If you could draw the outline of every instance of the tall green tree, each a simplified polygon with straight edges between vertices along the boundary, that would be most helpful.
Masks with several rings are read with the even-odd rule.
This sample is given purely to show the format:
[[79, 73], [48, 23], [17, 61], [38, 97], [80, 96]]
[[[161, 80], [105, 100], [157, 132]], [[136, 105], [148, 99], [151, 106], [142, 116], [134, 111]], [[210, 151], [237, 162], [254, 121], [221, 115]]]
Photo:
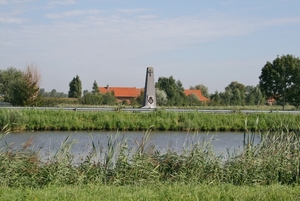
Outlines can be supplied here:
[[231, 105], [239, 106], [244, 105], [245, 95], [244, 93], [243, 95], [243, 91], [242, 93], [239, 88], [235, 88], [232, 90]]
[[236, 89], [240, 89], [238, 90], [242, 93], [245, 93], [246, 92], [246, 88], [245, 85], [236, 81], [232, 81], [226, 88], [225, 86], [225, 90], [231, 89], [233, 91]]
[[99, 94], [100, 92], [98, 85], [96, 81], [96, 79], [93, 84], [92, 90], [92, 94]]
[[69, 84], [69, 88], [68, 97], [71, 98], [80, 98], [82, 94], [82, 84], [80, 79], [78, 75], [77, 74]]
[[215, 93], [211, 95], [209, 104], [214, 106], [221, 105], [221, 99], [220, 95], [218, 91], [215, 91]]
[[261, 105], [265, 104], [266, 99], [262, 92], [261, 91], [259, 85], [255, 86], [247, 86], [246, 89], [247, 89], [246, 92], [247, 93], [246, 98], [246, 104], [249, 105]]
[[298, 90], [300, 86], [299, 79], [300, 63], [300, 59], [288, 54], [289, 55], [282, 55], [281, 57], [277, 56], [277, 57], [272, 63], [268, 61], [264, 66], [261, 71], [261, 75], [259, 76], [259, 80], [260, 87], [263, 93], [268, 97], [274, 98], [277, 102], [281, 103], [283, 110], [285, 107], [286, 103], [290, 101], [295, 105], [299, 104], [298, 101], [300, 101], [297, 96], [299, 96]]
[[24, 72], [16, 69], [17, 68], [10, 67], [5, 70], [0, 70], [0, 92], [5, 100], [3, 101], [9, 102], [13, 105], [18, 106], [29, 106], [34, 105], [38, 98], [39, 90], [39, 85], [41, 77], [36, 67], [32, 66], [27, 66]]
[[226, 88], [225, 86], [225, 91], [224, 93], [220, 93], [220, 97], [224, 100], [222, 102], [226, 105], [233, 105], [231, 106], [243, 105], [245, 104], [246, 92], [246, 87], [242, 84], [236, 81], [232, 81]]
[[104, 95], [100, 94], [100, 93], [98, 85], [96, 81], [94, 81], [91, 93], [87, 90], [84, 90], [83, 97], [81, 99], [82, 104], [91, 105], [101, 105], [103, 101], [103, 97], [102, 96]]
[[184, 93], [184, 89], [180, 80], [177, 80], [177, 81], [172, 77], [174, 76], [170, 76], [169, 78], [164, 77], [160, 77], [159, 76], [158, 81], [155, 85], [155, 86], [157, 89], [165, 91], [165, 92], [167, 95], [168, 105], [175, 106], [179, 106], [186, 105], [187, 103], [187, 98], [185, 94]]

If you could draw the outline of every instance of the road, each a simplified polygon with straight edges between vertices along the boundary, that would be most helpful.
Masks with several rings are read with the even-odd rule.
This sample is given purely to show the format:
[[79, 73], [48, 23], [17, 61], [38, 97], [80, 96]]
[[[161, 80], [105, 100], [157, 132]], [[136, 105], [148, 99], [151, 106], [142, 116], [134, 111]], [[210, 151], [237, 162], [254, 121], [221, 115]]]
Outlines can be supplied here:
[[[48, 110], [59, 110], [80, 111], [116, 111], [137, 112], [150, 112], [155, 111], [155, 109], [147, 108], [126, 108], [106, 107], [0, 107], [0, 109], [30, 109], [35, 108], [33, 109]], [[177, 108], [179, 109], [173, 108], [164, 108], [165, 111], [184, 112], [190, 112], [211, 113], [234, 113], [236, 112], [248, 114], [255, 113], [274, 113], [295, 114], [300, 114], [300, 111], [284, 111], [256, 110], [237, 110], [239, 111], [233, 110], [211, 110], [191, 109], [183, 109]]]

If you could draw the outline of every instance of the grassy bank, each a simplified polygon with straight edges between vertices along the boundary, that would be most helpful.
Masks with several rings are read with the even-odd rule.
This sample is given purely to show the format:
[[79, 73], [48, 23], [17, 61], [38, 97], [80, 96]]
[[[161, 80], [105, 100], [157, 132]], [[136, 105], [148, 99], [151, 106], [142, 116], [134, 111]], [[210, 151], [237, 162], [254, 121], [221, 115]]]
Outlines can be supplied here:
[[21, 200], [54, 200], [67, 201], [71, 200], [75, 201], [106, 200], [120, 200], [124, 201], [129, 200], [191, 200], [220, 200], [227, 201], [225, 200], [258, 201], [288, 200], [292, 201], [300, 199], [300, 186], [295, 187], [279, 185], [263, 186], [237, 186], [224, 184], [222, 185], [186, 185], [176, 184], [174, 185], [158, 185], [136, 186], [105, 186], [97, 185], [63, 186], [49, 186], [42, 189], [19, 188], [15, 189], [4, 187], [0, 187], [0, 200], [4, 201]]
[[145, 130], [152, 126], [156, 130], [192, 131], [245, 131], [243, 130], [262, 131], [271, 130], [275, 131], [280, 130], [291, 130], [296, 131], [300, 130], [300, 115], [291, 114], [269, 113], [252, 114], [234, 113], [229, 114], [213, 113], [190, 112], [186, 113], [173, 112], [160, 110], [154, 112], [142, 113], [116, 112], [100, 111], [96, 112], [90, 111], [79, 111], [50, 110], [24, 109], [26, 110], [8, 109], [0, 109], [0, 127], [8, 126], [11, 130], [134, 130]]

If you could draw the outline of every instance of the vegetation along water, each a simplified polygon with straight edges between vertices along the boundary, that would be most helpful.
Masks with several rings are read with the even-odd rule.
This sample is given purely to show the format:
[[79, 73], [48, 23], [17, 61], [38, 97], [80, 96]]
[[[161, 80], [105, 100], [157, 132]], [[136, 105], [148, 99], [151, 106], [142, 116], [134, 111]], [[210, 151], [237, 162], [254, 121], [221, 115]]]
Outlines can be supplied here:
[[294, 114], [283, 114], [275, 112], [269, 113], [255, 113], [247, 114], [235, 112], [229, 114], [213, 113], [189, 112], [175, 112], [160, 110], [154, 112], [134, 113], [119, 111], [99, 111], [95, 112], [91, 111], [77, 111], [55, 110], [39, 110], [34, 108], [21, 110], [15, 109], [0, 109], [0, 127], [8, 126], [9, 129], [14, 130], [99, 130], [146, 130], [151, 126], [153, 130], [196, 131], [276, 131], [280, 130], [291, 131], [298, 131], [300, 128], [300, 115]]
[[[20, 199], [27, 200], [41, 199], [54, 200], [83, 200], [91, 199], [114, 200], [118, 199], [127, 200], [251, 200], [297, 200], [300, 196], [300, 156], [299, 115], [292, 114], [268, 113], [246, 114], [238, 113], [224, 114], [202, 113], [197, 112], [185, 113], [168, 112], [162, 110], [146, 113], [110, 112], [91, 112], [55, 110], [45, 110], [27, 109], [23, 110], [9, 109], [1, 109], [0, 114], [0, 121], [2, 129], [20, 130], [145, 130], [145, 134], [142, 142], [136, 142], [136, 147], [128, 147], [125, 139], [120, 140], [112, 136], [108, 139], [106, 151], [102, 149], [93, 143], [93, 148], [87, 156], [74, 166], [73, 155], [69, 152], [74, 143], [67, 138], [53, 156], [42, 160], [38, 151], [32, 151], [30, 141], [24, 143], [20, 150], [13, 149], [8, 145], [0, 150], [0, 200]], [[255, 144], [250, 140], [245, 142], [242, 152], [228, 154], [225, 161], [223, 156], [216, 155], [212, 149], [210, 142], [196, 142], [185, 147], [181, 153], [169, 151], [163, 153], [156, 151], [151, 147], [147, 146], [147, 140], [152, 133], [146, 130], [150, 128], [157, 130], [225, 130], [237, 130], [258, 131], [262, 133], [262, 140], [260, 144]], [[17, 195], [12, 199], [12, 194]]]
[[[133, 148], [127, 146], [126, 138], [117, 138], [113, 134], [109, 139], [105, 150], [93, 143], [93, 147], [87, 157], [83, 158], [81, 162], [74, 164], [73, 157], [70, 151], [74, 143], [67, 138], [53, 156], [47, 159], [41, 160], [38, 152], [33, 152], [31, 148], [31, 141], [25, 142], [19, 150], [12, 150], [8, 144], [0, 153], [0, 199], [5, 200], [10, 200], [12, 191], [18, 198], [27, 200], [42, 199], [81, 200], [84, 194], [90, 199], [101, 199], [108, 200], [121, 199], [148, 200], [152, 199], [161, 200], [248, 200], [256, 198], [255, 200], [294, 200], [299, 199], [300, 193], [300, 165], [300, 140], [298, 132], [267, 132], [262, 135], [262, 140], [260, 144], [255, 144], [250, 140], [245, 142], [243, 151], [238, 153], [230, 153], [224, 161], [224, 156], [219, 156], [212, 150], [210, 141], [193, 143], [188, 145], [179, 153], [171, 151], [163, 152], [154, 151], [153, 147], [148, 147], [148, 139], [152, 132], [146, 131], [142, 140]], [[106, 188], [106, 193], [99, 193]]]

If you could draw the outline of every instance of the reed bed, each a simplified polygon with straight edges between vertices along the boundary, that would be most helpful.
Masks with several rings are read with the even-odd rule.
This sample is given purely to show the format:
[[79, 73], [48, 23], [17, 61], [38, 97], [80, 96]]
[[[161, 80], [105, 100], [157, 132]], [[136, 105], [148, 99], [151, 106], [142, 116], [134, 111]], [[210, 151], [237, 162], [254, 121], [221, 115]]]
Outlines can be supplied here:
[[0, 150], [0, 186], [4, 186], [16, 188], [22, 187], [35, 188], [40, 188], [52, 185], [62, 186], [67, 185], [87, 185], [124, 186], [129, 185], [133, 186], [148, 185], [171, 185], [175, 184], [190, 185], [216, 185], [225, 184], [242, 186], [247, 185], [300, 185], [300, 140], [299, 133], [289, 132], [263, 133], [260, 144], [254, 145], [250, 138], [245, 139], [245, 145], [242, 151], [225, 156], [216, 156], [209, 141], [197, 142], [186, 145], [180, 153], [172, 151], [160, 152], [147, 142], [152, 132], [146, 131], [141, 141], [137, 141], [135, 147], [128, 147], [126, 139], [113, 135], [108, 141], [107, 148], [99, 147], [94, 142], [89, 155], [78, 161], [74, 161], [75, 157], [70, 151], [74, 142], [66, 138], [59, 149], [42, 161], [38, 152], [32, 151], [30, 141], [24, 143], [20, 149], [12, 149], [9, 144]]
[[145, 131], [152, 125], [154, 130], [185, 131], [273, 131], [281, 130], [286, 131], [300, 131], [300, 115], [293, 114], [269, 113], [257, 113], [245, 114], [236, 112], [228, 114], [214, 113], [189, 112], [184, 113], [160, 110], [154, 112], [136, 113], [132, 113], [120, 111], [109, 112], [99, 111], [96, 112], [90, 111], [85, 112], [83, 111], [47, 110], [38, 110], [33, 108], [21, 110], [15, 109], [0, 109], [0, 129], [7, 125], [12, 130], [67, 130], [108, 130], [113, 131], [120, 130]]

